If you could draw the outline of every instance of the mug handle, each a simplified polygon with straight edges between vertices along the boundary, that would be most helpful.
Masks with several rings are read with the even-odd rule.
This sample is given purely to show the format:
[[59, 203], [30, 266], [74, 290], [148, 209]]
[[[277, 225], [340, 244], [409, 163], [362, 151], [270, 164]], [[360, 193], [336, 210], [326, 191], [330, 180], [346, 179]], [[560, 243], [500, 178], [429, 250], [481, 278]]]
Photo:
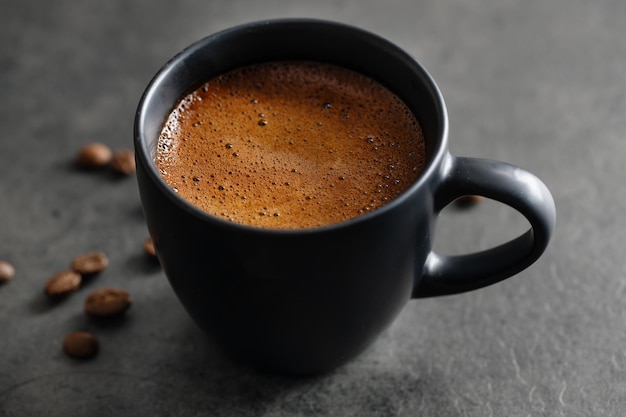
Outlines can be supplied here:
[[442, 181], [434, 196], [434, 210], [437, 214], [455, 199], [467, 195], [478, 195], [498, 201], [511, 207], [521, 213], [529, 222], [531, 227], [527, 232], [512, 240], [494, 248], [474, 253], [457, 256], [447, 256], [432, 252], [428, 256], [421, 275], [416, 282], [411, 298], [421, 298], [454, 294], [474, 290], [490, 285], [519, 273], [537, 260], [547, 247], [555, 227], [556, 211], [553, 198], [544, 183], [535, 176], [522, 168], [502, 162], [477, 158], [457, 157], [448, 154], [444, 165]]

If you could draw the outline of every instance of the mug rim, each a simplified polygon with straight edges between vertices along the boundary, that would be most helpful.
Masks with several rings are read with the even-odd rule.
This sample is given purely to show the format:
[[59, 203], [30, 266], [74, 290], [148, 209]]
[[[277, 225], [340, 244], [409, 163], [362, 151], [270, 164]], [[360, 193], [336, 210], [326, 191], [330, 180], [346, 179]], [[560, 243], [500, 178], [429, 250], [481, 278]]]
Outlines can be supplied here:
[[[167, 198], [184, 211], [203, 221], [254, 233], [286, 235], [320, 233], [350, 227], [383, 215], [401, 205], [421, 188], [425, 187], [430, 178], [437, 173], [447, 153], [448, 146], [448, 115], [444, 99], [440, 90], [434, 79], [421, 63], [409, 53], [392, 42], [370, 31], [347, 24], [328, 20], [304, 18], [281, 18], [255, 21], [234, 26], [216, 32], [200, 39], [187, 46], [172, 57], [157, 71], [144, 90], [138, 103], [134, 123], [134, 144], [137, 162], [144, 167], [149, 178]], [[173, 67], [182, 65], [194, 52], [208, 47], [221, 38], [235, 33], [258, 29], [267, 26], [295, 25], [301, 26], [305, 25], [324, 26], [354, 32], [382, 45], [410, 62], [431, 95], [437, 107], [435, 111], [440, 118], [437, 124], [437, 136], [432, 142], [432, 151], [426, 161], [425, 167], [416, 180], [399, 195], [386, 204], [366, 213], [338, 222], [312, 227], [282, 229], [256, 226], [226, 220], [211, 214], [194, 205], [175, 193], [158, 172], [156, 165], [150, 155], [145, 128], [148, 104], [153, 100], [158, 100], [158, 92], [162, 82], [166, 79]], [[177, 103], [172, 103], [172, 110]], [[182, 93], [179, 100], [186, 94]]]

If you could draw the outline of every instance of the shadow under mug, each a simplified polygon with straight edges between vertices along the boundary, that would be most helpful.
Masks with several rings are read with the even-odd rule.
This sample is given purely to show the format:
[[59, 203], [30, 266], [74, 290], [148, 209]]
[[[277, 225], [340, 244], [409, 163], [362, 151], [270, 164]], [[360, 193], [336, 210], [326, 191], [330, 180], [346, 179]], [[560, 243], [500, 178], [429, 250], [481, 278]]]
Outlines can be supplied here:
[[[252, 23], [228, 29], [202, 39], [175, 56], [155, 75], [141, 98], [136, 115], [134, 136], [137, 162], [137, 178], [147, 224], [166, 275], [186, 310], [233, 358], [262, 371], [296, 374], [311, 374], [329, 371], [347, 362], [368, 346], [394, 320], [409, 299], [458, 293], [481, 288], [514, 275], [534, 263], [546, 249], [555, 226], [555, 206], [550, 192], [537, 177], [518, 167], [491, 160], [455, 157], [448, 152], [448, 121], [444, 101], [435, 81], [413, 57], [376, 34], [342, 24], [310, 19], [285, 19]], [[179, 197], [161, 178], [153, 162], [162, 125], [178, 101], [211, 78], [236, 67], [273, 60], [306, 60], [328, 62], [354, 70], [379, 81], [402, 99], [418, 118], [426, 140], [427, 164], [421, 176], [402, 195], [373, 212], [337, 224], [300, 230], [272, 230], [231, 223], [204, 212]], [[432, 241], [438, 213], [450, 202], [463, 195], [479, 195], [502, 202], [523, 214], [532, 226], [525, 234], [490, 250], [461, 256], [443, 256], [432, 251]]]

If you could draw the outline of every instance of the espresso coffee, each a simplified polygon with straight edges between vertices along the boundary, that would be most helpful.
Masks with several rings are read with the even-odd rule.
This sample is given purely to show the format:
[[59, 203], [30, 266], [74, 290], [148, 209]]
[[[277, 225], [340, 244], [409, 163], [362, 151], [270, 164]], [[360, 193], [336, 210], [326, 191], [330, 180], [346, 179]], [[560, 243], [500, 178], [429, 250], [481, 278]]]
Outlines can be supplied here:
[[161, 176], [183, 198], [209, 213], [234, 222], [266, 228], [293, 229], [321, 226], [341, 222], [379, 208], [406, 190], [419, 176], [425, 164], [425, 145], [420, 125], [411, 111], [396, 95], [369, 77], [334, 65], [314, 62], [285, 62], [262, 63], [239, 68], [210, 80], [182, 99], [170, 114], [162, 129], [156, 155], [156, 164]]

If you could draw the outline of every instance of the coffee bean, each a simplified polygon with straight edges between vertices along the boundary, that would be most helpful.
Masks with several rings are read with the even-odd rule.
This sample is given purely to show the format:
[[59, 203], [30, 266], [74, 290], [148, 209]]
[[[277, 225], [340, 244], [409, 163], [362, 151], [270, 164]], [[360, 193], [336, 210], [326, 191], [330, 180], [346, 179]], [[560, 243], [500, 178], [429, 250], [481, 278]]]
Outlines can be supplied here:
[[152, 257], [156, 257], [156, 252], [153, 240], [149, 237], [144, 242], [143, 248], [145, 253], [150, 256]]
[[0, 283], [7, 282], [11, 280], [12, 280], [15, 275], [15, 270], [13, 266], [9, 263], [5, 261], [0, 261]]
[[113, 154], [109, 147], [101, 143], [95, 142], [81, 148], [76, 158], [77, 165], [82, 168], [89, 169], [101, 168], [107, 166], [111, 161]]
[[459, 208], [466, 209], [474, 206], [480, 202], [483, 198], [482, 196], [476, 195], [467, 195], [456, 199], [454, 202], [455, 206]]
[[136, 171], [135, 156], [133, 151], [127, 150], [118, 150], [113, 153], [113, 156], [111, 162], [111, 168], [116, 172], [123, 175], [130, 175]]
[[72, 270], [65, 270], [57, 273], [49, 279], [45, 287], [45, 293], [50, 296], [55, 297], [64, 295], [77, 290], [81, 284], [82, 278], [79, 273]]
[[63, 345], [63, 349], [68, 356], [75, 358], [84, 358], [82, 359], [90, 358], [96, 355], [99, 349], [99, 344], [97, 338], [92, 334], [88, 332], [74, 332], [69, 334], [64, 338]]
[[86, 275], [98, 273], [102, 271], [108, 267], [109, 261], [106, 255], [102, 252], [91, 252], [75, 257], [71, 264], [73, 270], [81, 274]]
[[92, 292], [85, 300], [84, 309], [88, 315], [96, 317], [109, 317], [121, 315], [131, 306], [131, 302], [129, 293], [121, 289], [115, 288], [104, 288]]

